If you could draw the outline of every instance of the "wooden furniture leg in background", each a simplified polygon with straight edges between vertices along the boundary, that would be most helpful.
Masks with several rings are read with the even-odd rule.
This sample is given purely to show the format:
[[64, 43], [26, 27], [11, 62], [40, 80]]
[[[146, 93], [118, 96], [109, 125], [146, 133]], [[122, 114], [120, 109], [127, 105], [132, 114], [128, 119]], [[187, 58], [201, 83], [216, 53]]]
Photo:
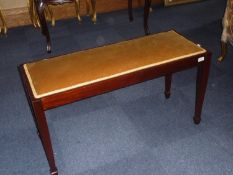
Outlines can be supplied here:
[[2, 23], [2, 28], [0, 25], [0, 34], [5, 34], [6, 36], [7, 32], [7, 26], [4, 18], [2, 14], [1, 9], [0, 10], [0, 19]]
[[49, 32], [48, 27], [46, 21], [46, 20], [44, 12], [45, 6], [46, 4], [42, 1], [44, 0], [34, 0], [36, 1], [35, 5], [36, 3], [36, 8], [37, 12], [41, 27], [41, 31], [44, 36], [46, 37], [47, 47], [47, 52], [50, 53], [51, 51], [51, 41]]
[[28, 10], [30, 18], [32, 23], [35, 28], [40, 27], [39, 20], [38, 21], [38, 16], [35, 9], [36, 8], [35, 5], [34, 0], [28, 0]]
[[221, 54], [219, 58], [218, 59], [219, 62], [223, 61], [227, 53], [227, 43], [223, 41], [221, 41]]
[[[38, 15], [36, 9], [35, 1], [33, 0], [28, 0], [28, 9], [31, 21], [35, 28], [42, 26], [40, 24], [39, 18], [38, 20]], [[55, 19], [53, 13], [53, 12], [50, 6], [46, 5], [45, 6], [44, 10], [45, 16], [46, 21], [49, 21], [47, 20], [51, 21], [51, 25], [54, 26], [55, 26]]]
[[[41, 27], [42, 34], [46, 37], [47, 47], [47, 52], [50, 53], [51, 51], [51, 41], [49, 32], [48, 27], [46, 21], [46, 16], [50, 16], [52, 23], [52, 25], [55, 25], [55, 20], [53, 17], [52, 11], [49, 7], [49, 5], [58, 5], [66, 3], [75, 3], [75, 8], [77, 17], [79, 21], [81, 21], [80, 12], [79, 14], [80, 6], [80, 0], [33, 0], [36, 7], [35, 6], [38, 15], [39, 23]], [[96, 20], [96, 0], [86, 0], [86, 2], [88, 9], [88, 13], [90, 14], [91, 12], [92, 20], [95, 24]], [[32, 10], [30, 10], [30, 14], [32, 15]], [[46, 13], [47, 15], [44, 14]], [[34, 21], [33, 19], [32, 21]]]
[[52, 9], [51, 8], [49, 5], [46, 5], [45, 8], [45, 16], [46, 20], [50, 20], [51, 21], [51, 25], [54, 26], [55, 26], [55, 20]]
[[[150, 9], [151, 5], [151, 0], [145, 0], [144, 9], [144, 30], [146, 35], [148, 35], [150, 33], [149, 31], [148, 22], [149, 14], [151, 7]], [[128, 9], [129, 21], [133, 21], [132, 5], [132, 0], [128, 0]]]
[[172, 78], [172, 74], [169, 74], [165, 75], [165, 92], [164, 93], [167, 100], [169, 98], [171, 93], [170, 94], [171, 84]]
[[95, 24], [97, 20], [96, 6], [96, 0], [91, 0], [92, 14], [92, 20]]
[[128, 0], [128, 10], [129, 20], [130, 22], [133, 21], [132, 7], [132, 0]]
[[195, 124], [199, 124], [201, 120], [201, 116], [202, 108], [204, 100], [206, 90], [207, 86], [209, 73], [210, 67], [211, 54], [209, 53], [204, 59], [204, 61], [198, 63], [197, 72], [196, 89], [196, 94], [195, 109], [195, 113], [193, 119]]
[[79, 22], [83, 21], [82, 20], [80, 16], [80, 0], [75, 0], [75, 6], [76, 16]]
[[94, 24], [95, 24], [97, 19], [96, 10], [96, 0], [86, 0], [86, 5], [87, 9], [86, 12], [87, 10], [87, 15], [90, 16]]

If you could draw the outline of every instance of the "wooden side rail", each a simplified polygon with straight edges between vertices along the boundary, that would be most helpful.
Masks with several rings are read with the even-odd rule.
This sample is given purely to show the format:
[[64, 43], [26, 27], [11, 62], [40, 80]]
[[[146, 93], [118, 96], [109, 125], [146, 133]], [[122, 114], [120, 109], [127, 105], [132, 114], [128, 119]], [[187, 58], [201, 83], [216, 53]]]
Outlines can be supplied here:
[[26, 94], [34, 119], [36, 126], [48, 160], [51, 175], [57, 175], [58, 173], [55, 163], [50, 136], [45, 115], [46, 110], [64, 105], [79, 100], [101, 94], [159, 77], [165, 76], [165, 97], [168, 98], [170, 97], [171, 82], [173, 73], [187, 69], [197, 67], [197, 75], [195, 113], [193, 119], [195, 124], [199, 124], [201, 120], [201, 114], [208, 78], [211, 58], [211, 54], [204, 49], [200, 47], [173, 31], [169, 31], [162, 33], [143, 37], [110, 45], [74, 53], [57, 57], [24, 64], [19, 67], [20, 73]]

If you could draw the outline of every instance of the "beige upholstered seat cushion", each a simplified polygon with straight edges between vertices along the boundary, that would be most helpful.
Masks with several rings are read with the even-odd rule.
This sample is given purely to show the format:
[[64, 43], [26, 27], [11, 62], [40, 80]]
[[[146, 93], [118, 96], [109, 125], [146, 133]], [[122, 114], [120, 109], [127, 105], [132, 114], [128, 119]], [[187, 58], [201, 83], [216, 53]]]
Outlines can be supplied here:
[[39, 98], [60, 92], [83, 86], [115, 77], [130, 73], [157, 65], [163, 64], [199, 54], [204, 53], [204, 49], [199, 47], [190, 41], [173, 31], [151, 35], [136, 39], [92, 49], [78, 52], [49, 59], [46, 59], [32, 63], [24, 64], [25, 71], [35, 98]]

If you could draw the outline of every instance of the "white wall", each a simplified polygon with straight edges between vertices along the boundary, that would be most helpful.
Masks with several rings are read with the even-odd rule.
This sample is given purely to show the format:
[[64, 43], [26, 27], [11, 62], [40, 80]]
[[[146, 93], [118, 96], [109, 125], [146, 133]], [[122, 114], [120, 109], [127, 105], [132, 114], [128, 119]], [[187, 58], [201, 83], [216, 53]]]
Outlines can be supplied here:
[[3, 9], [9, 9], [23, 7], [27, 6], [27, 1], [29, 0], [0, 0], [0, 8]]

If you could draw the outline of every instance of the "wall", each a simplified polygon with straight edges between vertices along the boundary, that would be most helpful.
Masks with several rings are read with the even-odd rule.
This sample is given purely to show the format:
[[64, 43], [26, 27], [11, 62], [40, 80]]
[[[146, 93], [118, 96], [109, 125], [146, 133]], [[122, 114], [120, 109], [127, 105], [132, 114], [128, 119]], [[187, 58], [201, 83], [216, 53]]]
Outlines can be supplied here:
[[0, 5], [1, 9], [7, 9], [18, 8], [27, 6], [27, 0], [0, 0]]

